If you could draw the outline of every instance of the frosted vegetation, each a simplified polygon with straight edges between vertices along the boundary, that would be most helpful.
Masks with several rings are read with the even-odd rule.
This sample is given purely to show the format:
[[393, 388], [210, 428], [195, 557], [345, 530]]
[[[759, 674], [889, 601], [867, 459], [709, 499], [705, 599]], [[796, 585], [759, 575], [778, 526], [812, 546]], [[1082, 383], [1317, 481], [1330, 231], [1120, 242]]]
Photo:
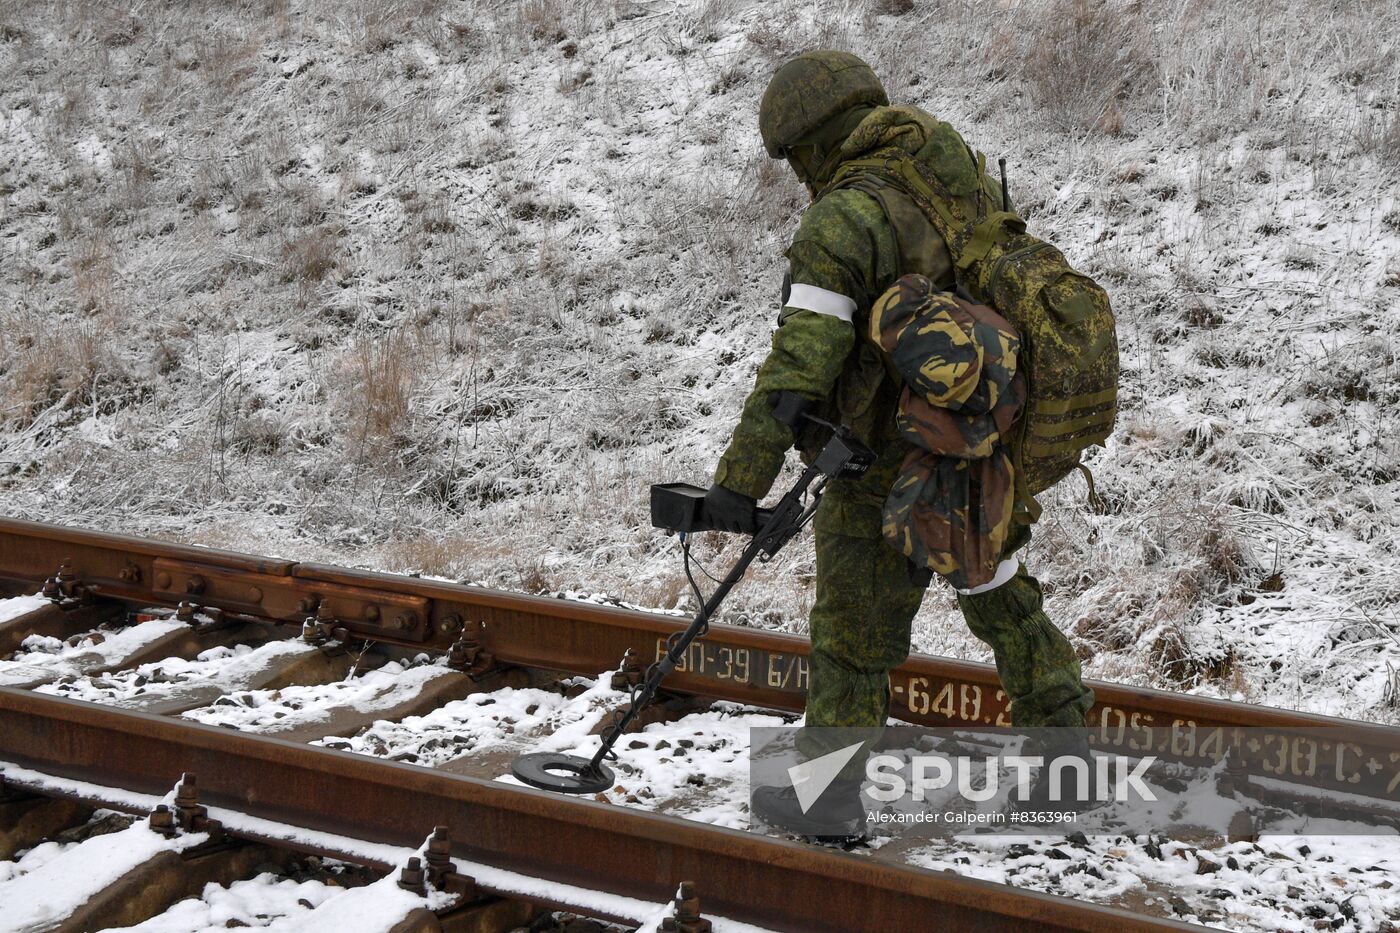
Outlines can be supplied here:
[[[1120, 429], [1092, 461], [1103, 506], [1092, 510], [1077, 476], [1052, 494], [1030, 555], [1054, 617], [1078, 639], [1090, 675], [1388, 721], [1397, 719], [1400, 575], [1397, 333], [1400, 329], [1400, 4], [1393, 0], [1054, 2], [463, 2], [38, 4], [8, 0], [0, 15], [0, 513], [234, 548], [432, 574], [538, 593], [589, 592], [668, 610], [688, 605], [675, 544], [647, 527], [647, 484], [682, 479], [705, 483], [768, 342], [783, 261], [805, 194], [757, 143], [756, 102], [775, 63], [805, 47], [847, 47], [872, 61], [897, 99], [952, 120], [979, 149], [1008, 157], [1013, 197], [1033, 226], [1109, 287], [1119, 318], [1124, 374]], [[803, 539], [734, 594], [728, 620], [802, 632], [812, 593], [811, 543]], [[945, 588], [933, 588], [916, 627], [921, 650], [983, 659]], [[735, 540], [711, 535], [698, 549], [715, 572], [735, 554]]]

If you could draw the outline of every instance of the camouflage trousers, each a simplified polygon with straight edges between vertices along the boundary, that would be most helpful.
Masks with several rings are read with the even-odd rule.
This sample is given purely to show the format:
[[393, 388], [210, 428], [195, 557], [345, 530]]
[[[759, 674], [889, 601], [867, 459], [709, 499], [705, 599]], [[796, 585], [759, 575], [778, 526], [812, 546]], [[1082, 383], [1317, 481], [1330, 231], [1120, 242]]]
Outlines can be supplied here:
[[[835, 532], [816, 523], [816, 596], [810, 619], [812, 645], [805, 725], [882, 728], [890, 712], [890, 671], [909, 655], [912, 620], [922, 600], [928, 579], [912, 579], [910, 562], [881, 539], [876, 526], [867, 537]], [[970, 631], [993, 650], [1001, 684], [1010, 701], [1012, 723], [1018, 726], [1083, 726], [1094, 696], [1081, 680], [1080, 666], [1072, 645], [1043, 612], [1041, 587], [1023, 566], [1009, 582], [985, 593], [957, 597]], [[799, 738], [804, 753], [813, 758], [827, 751]], [[1011, 544], [1018, 549], [1030, 536], [1024, 531]], [[854, 530], [847, 521], [841, 530]]]

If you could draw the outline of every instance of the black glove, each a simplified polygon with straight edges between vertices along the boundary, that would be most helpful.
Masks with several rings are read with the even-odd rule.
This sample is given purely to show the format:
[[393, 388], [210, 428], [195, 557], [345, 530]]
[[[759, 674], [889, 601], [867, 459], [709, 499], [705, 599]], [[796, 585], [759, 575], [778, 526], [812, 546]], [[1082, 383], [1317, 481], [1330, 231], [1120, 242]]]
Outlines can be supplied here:
[[705, 523], [716, 530], [753, 534], [757, 532], [756, 511], [756, 499], [730, 490], [718, 484], [713, 484], [706, 493], [703, 503], [702, 513]]

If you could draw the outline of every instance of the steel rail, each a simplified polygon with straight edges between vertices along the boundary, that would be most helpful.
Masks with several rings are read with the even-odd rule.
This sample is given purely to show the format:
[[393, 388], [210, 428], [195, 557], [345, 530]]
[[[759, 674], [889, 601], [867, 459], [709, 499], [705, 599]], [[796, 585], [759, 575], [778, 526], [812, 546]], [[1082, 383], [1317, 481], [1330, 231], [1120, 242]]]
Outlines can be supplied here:
[[1106, 933], [1202, 929], [1190, 925], [927, 870], [876, 863], [860, 857], [675, 818], [296, 743], [0, 687], [0, 758], [45, 773], [143, 793], [163, 793], [182, 770], [199, 773], [202, 802], [293, 825], [403, 846], [418, 845], [424, 826], [445, 825], [451, 830], [454, 854], [474, 861], [584, 888], [657, 902], [669, 899], [682, 879], [700, 884], [706, 911], [779, 930], [814, 931], [886, 931], [892, 929], [1091, 931]]
[[[199, 548], [13, 519], [0, 519], [0, 579], [37, 587], [67, 561], [72, 576], [91, 595], [140, 603], [170, 605], [181, 600], [285, 623], [300, 624], [315, 612], [349, 636], [445, 650], [456, 644], [478, 672], [500, 663], [591, 675], [616, 668], [627, 651], [644, 667], [664, 651], [666, 639], [686, 626], [681, 618], [566, 600], [521, 595], [439, 581]], [[1212, 764], [1222, 749], [1241, 746], [1222, 735], [1239, 728], [1278, 730], [1261, 743], [1248, 767], [1279, 781], [1329, 789], [1390, 804], [1400, 803], [1400, 728], [1103, 682], [1091, 682], [1097, 701], [1089, 716], [1098, 748], [1133, 755], [1156, 751], [1189, 762]], [[664, 685], [671, 691], [785, 710], [803, 709], [810, 642], [795, 636], [715, 623]], [[992, 665], [914, 654], [891, 673], [894, 716], [914, 724], [930, 726], [1008, 725], [1008, 704]]]

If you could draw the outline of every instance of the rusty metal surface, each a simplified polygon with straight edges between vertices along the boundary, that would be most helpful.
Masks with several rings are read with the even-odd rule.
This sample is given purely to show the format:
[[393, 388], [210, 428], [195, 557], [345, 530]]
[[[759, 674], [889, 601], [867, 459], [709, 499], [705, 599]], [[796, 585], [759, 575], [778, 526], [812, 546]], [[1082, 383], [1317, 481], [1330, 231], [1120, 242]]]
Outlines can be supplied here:
[[[66, 559], [89, 592], [105, 597], [166, 604], [179, 597], [299, 626], [325, 596], [327, 624], [392, 644], [452, 649], [477, 676], [495, 664], [513, 664], [590, 675], [616, 668], [627, 650], [644, 665], [660, 655], [667, 637], [685, 627], [685, 619], [368, 571], [242, 555], [0, 518], [0, 579], [42, 582]], [[1400, 803], [1400, 729], [1142, 688], [1091, 681], [1098, 702], [1089, 715], [1098, 748], [1130, 754], [1170, 750], [1187, 760], [1209, 763], [1216, 751], [1230, 746], [1225, 734], [1238, 727], [1280, 729], [1277, 743], [1265, 743], [1262, 755], [1280, 755], [1288, 764], [1272, 777]], [[670, 691], [796, 711], [804, 705], [809, 643], [801, 637], [715, 624], [664, 684]], [[891, 675], [894, 716], [918, 725], [1006, 725], [1008, 704], [991, 665], [914, 654]], [[396, 612], [365, 618], [368, 606], [411, 606], [422, 615], [407, 628], [395, 628]], [[158, 574], [174, 561], [185, 575], [159, 590]], [[192, 575], [203, 579], [202, 595], [180, 592]], [[1313, 749], [1293, 747], [1299, 742], [1313, 741]]]
[[943, 928], [973, 930], [1114, 931], [1189, 930], [1197, 927], [915, 868], [875, 864], [862, 858], [702, 824], [283, 741], [14, 690], [0, 689], [0, 757], [43, 772], [146, 793], [165, 793], [172, 774], [196, 770], [201, 776], [201, 800], [281, 822], [405, 846], [417, 846], [427, 825], [450, 826], [458, 856], [566, 884], [654, 901], [667, 900], [683, 879], [701, 879], [707, 911], [781, 930], [842, 931]]

